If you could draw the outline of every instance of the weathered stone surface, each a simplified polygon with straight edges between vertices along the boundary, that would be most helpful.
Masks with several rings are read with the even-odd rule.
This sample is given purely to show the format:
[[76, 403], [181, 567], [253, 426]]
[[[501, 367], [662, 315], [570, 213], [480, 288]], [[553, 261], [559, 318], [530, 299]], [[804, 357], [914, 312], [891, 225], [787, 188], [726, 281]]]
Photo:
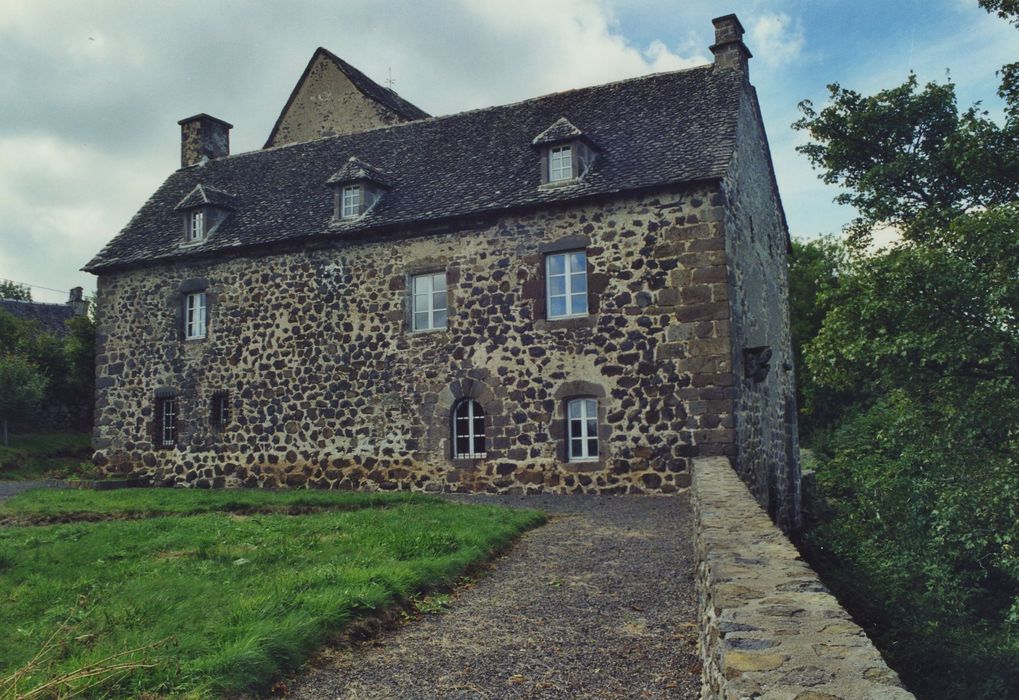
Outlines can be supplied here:
[[702, 700], [741, 700], [755, 697], [808, 700], [906, 700], [913, 698], [867, 638], [799, 556], [797, 551], [756, 503], [725, 457], [700, 457], [694, 459], [692, 498], [696, 515], [702, 670]]
[[[101, 275], [99, 390], [100, 412], [96, 461], [113, 471], [167, 484], [205, 486], [221, 476], [226, 485], [514, 492], [674, 493], [688, 486], [690, 458], [733, 448], [733, 396], [718, 392], [732, 382], [727, 323], [708, 321], [688, 324], [667, 343], [684, 303], [663, 310], [638, 304], [675, 288], [670, 270], [648, 264], [647, 248], [666, 238], [666, 231], [709, 208], [717, 186], [700, 185], [662, 194], [620, 196], [613, 200], [502, 217], [484, 226], [423, 236], [397, 234], [371, 241], [329, 241], [297, 251], [181, 262]], [[592, 314], [583, 322], [544, 320], [543, 245], [559, 243], [581, 230], [588, 244]], [[392, 283], [417, 272], [447, 270], [450, 316], [447, 330], [414, 333], [407, 329], [408, 285]], [[599, 400], [601, 456], [596, 462], [570, 463], [565, 458], [564, 402], [580, 394]], [[450, 414], [457, 399], [476, 397], [486, 412], [486, 457], [471, 461], [452, 460]], [[210, 302], [208, 337], [198, 342], [180, 339], [180, 282], [205, 279]], [[182, 434], [172, 449], [153, 448], [154, 391], [177, 390]], [[218, 391], [230, 391], [232, 422], [222, 431], [209, 427], [210, 399]], [[707, 231], [721, 237], [720, 225]]]

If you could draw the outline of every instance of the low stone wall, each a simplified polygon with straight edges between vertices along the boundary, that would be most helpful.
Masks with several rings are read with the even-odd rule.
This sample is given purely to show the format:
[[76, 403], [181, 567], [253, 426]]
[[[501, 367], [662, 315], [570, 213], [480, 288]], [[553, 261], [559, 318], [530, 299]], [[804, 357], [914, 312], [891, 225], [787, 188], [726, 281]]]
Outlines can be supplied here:
[[693, 500], [696, 517], [703, 690], [701, 700], [732, 699], [858, 700], [863, 699], [902, 700], [915, 697], [903, 688], [897, 675], [886, 664], [863, 630], [856, 625], [786, 538], [760, 508], [724, 457], [694, 459]]

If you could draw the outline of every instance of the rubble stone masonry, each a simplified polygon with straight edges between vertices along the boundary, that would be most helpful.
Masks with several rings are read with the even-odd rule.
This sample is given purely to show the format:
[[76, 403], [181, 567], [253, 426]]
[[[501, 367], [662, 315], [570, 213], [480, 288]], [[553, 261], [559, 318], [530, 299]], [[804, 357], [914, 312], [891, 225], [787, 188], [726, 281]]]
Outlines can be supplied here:
[[[725, 226], [729, 213], [720, 183], [705, 183], [493, 217], [441, 231], [403, 231], [354, 240], [325, 239], [298, 247], [210, 260], [192, 260], [102, 274], [99, 280], [96, 463], [110, 473], [146, 478], [155, 483], [206, 487], [240, 485], [422, 490], [671, 493], [688, 486], [693, 456], [736, 456], [735, 385]], [[590, 316], [565, 320], [545, 319], [544, 255], [549, 252], [587, 250]], [[445, 270], [448, 279], [450, 311], [448, 329], [415, 333], [408, 328], [409, 276]], [[593, 462], [568, 462], [565, 450], [565, 403], [581, 395], [598, 400], [600, 459]], [[454, 460], [451, 447], [451, 410], [458, 398], [477, 399], [487, 415], [485, 459]], [[210, 306], [208, 334], [204, 340], [183, 340], [181, 310], [184, 293], [204, 289]], [[181, 431], [176, 446], [160, 449], [153, 444], [156, 396], [176, 393]], [[230, 422], [219, 430], [210, 421], [212, 397], [219, 392], [229, 392]]]

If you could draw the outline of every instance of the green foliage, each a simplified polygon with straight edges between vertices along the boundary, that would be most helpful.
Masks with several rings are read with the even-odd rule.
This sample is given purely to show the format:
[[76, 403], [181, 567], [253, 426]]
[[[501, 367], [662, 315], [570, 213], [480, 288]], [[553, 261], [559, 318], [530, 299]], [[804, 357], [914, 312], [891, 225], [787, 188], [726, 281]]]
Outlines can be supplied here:
[[[856, 206], [860, 215], [850, 228], [849, 254], [832, 283], [810, 284], [810, 274], [792, 270], [791, 290], [809, 310], [798, 330], [806, 371], [800, 371], [805, 408], [822, 405], [839, 395], [850, 399], [809, 436], [813, 441], [822, 503], [813, 509], [821, 518], [803, 540], [809, 558], [870, 633], [918, 697], [934, 699], [1019, 697], [1019, 305], [1019, 63], [1001, 70], [1005, 118], [999, 125], [976, 107], [959, 113], [952, 83], [919, 86], [914, 75], [904, 84], [869, 97], [832, 85], [830, 105], [818, 112], [807, 102], [796, 128], [807, 131], [814, 141], [801, 148], [827, 181], [848, 189], [838, 200]], [[886, 250], [868, 251], [866, 245], [874, 228], [891, 225], [902, 234], [902, 242]], [[981, 6], [1019, 25], [1019, 4], [1012, 0], [981, 0]]]
[[24, 301], [32, 301], [30, 288], [11, 281], [5, 280], [0, 280], [0, 299], [4, 299]]
[[829, 105], [817, 113], [809, 100], [799, 104], [803, 116], [793, 127], [808, 132], [813, 142], [798, 147], [822, 173], [822, 180], [849, 190], [836, 197], [838, 202], [853, 205], [860, 214], [849, 229], [850, 243], [860, 248], [869, 243], [875, 226], [895, 226], [907, 240], [921, 242], [960, 215], [975, 208], [993, 206], [1019, 199], [1019, 121], [1010, 118], [1003, 127], [989, 119], [986, 112], [973, 107], [959, 114], [953, 83], [929, 83], [921, 89], [912, 73], [903, 85], [866, 97], [835, 84], [829, 85]]
[[4, 445], [8, 444], [7, 426], [12, 419], [29, 417], [37, 411], [46, 389], [47, 380], [36, 368], [24, 358], [16, 355], [10, 355], [5, 357], [0, 357], [0, 421], [2, 425]]
[[[487, 506], [465, 506], [438, 500], [374, 495], [374, 504], [387, 507], [338, 508], [300, 516], [265, 513], [242, 516], [234, 512], [0, 529], [0, 552], [6, 565], [0, 568], [0, 626], [0, 678], [25, 665], [70, 612], [75, 633], [64, 636], [58, 662], [29, 679], [34, 684], [116, 653], [171, 639], [170, 645], [125, 655], [124, 661], [147, 660], [153, 668], [138, 668], [86, 693], [82, 697], [186, 697], [235, 696], [265, 688], [275, 677], [302, 664], [313, 652], [359, 616], [370, 615], [434, 587], [450, 585], [471, 566], [508, 544], [519, 533], [544, 521], [540, 513]], [[163, 510], [181, 511], [176, 502], [194, 491], [126, 491], [127, 496], [160, 497]], [[428, 540], [442, 532], [442, 551], [412, 551], [405, 543]], [[303, 494], [261, 493], [257, 497], [268, 508]], [[339, 505], [368, 494], [320, 494], [316, 498]], [[213, 491], [225, 508], [238, 494]], [[103, 502], [108, 494], [80, 492]]]
[[10, 436], [10, 447], [0, 446], [0, 480], [15, 480], [49, 478], [68, 478], [73, 477], [94, 478], [94, 467], [90, 460], [92, 453], [89, 432], [55, 432], [51, 433], [19, 434]]

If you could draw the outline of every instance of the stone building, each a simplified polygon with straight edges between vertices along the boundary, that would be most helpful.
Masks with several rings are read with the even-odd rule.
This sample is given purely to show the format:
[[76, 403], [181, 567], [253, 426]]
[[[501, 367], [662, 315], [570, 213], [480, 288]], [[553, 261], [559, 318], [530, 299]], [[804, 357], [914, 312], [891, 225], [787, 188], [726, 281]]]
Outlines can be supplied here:
[[726, 455], [780, 524], [792, 528], [798, 520], [799, 467], [787, 302], [787, 230], [738, 19], [732, 15], [715, 19], [714, 64], [563, 92], [502, 106], [433, 118], [323, 49], [316, 51], [261, 151], [229, 155], [229, 123], [202, 114], [182, 121], [182, 162], [121, 233], [84, 268], [99, 276], [96, 463], [112, 473], [139, 475], [159, 483], [200, 486], [277, 485], [370, 489], [671, 493], [688, 487], [692, 457]]
[[39, 333], [45, 333], [60, 338], [66, 337], [70, 331], [67, 322], [76, 317], [87, 315], [88, 301], [84, 299], [82, 287], [75, 287], [70, 290], [68, 301], [62, 304], [15, 300], [9, 299], [0, 299], [0, 312], [5, 312], [22, 320], [31, 322]]

